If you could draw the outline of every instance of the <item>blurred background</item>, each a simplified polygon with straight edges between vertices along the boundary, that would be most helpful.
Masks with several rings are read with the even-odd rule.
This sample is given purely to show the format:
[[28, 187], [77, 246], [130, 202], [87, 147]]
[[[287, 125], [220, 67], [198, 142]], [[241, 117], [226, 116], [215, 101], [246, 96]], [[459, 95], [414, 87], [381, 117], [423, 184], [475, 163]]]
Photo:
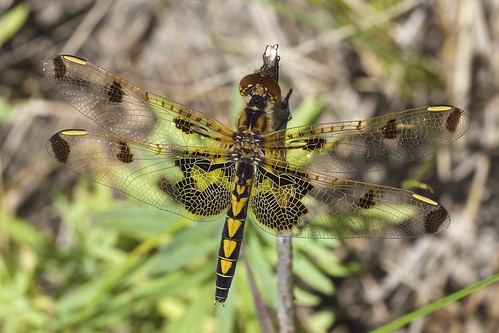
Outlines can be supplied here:
[[[279, 44], [281, 87], [294, 89], [290, 104], [295, 126], [312, 114], [312, 121], [322, 122], [360, 119], [430, 104], [451, 104], [470, 112], [472, 124], [465, 136], [433, 156], [399, 169], [351, 177], [397, 187], [412, 187], [419, 182], [430, 185], [435, 193], [422, 192], [445, 205], [453, 219], [450, 228], [438, 235], [414, 240], [294, 240], [297, 314], [300, 332], [362, 332], [379, 326], [498, 272], [499, 144], [499, 5], [495, 0], [457, 0], [327, 1], [323, 0], [187, 1], [106, 0], [98, 1], [16, 1], [0, 0], [0, 320], [1, 332], [260, 332], [247, 279], [252, 273], [269, 312], [276, 310], [275, 239], [249, 226], [245, 238], [246, 261], [240, 263], [226, 307], [212, 307], [216, 257], [222, 222], [196, 223], [160, 211], [79, 177], [49, 157], [44, 144], [53, 133], [66, 128], [96, 128], [95, 124], [62, 101], [42, 75], [42, 63], [48, 57], [60, 53], [73, 54], [93, 62], [150, 91], [205, 112], [229, 125], [239, 102], [237, 84], [242, 77], [260, 66], [266, 44]], [[499, 287], [498, 283], [416, 321], [396, 332], [496, 332], [499, 328]]]

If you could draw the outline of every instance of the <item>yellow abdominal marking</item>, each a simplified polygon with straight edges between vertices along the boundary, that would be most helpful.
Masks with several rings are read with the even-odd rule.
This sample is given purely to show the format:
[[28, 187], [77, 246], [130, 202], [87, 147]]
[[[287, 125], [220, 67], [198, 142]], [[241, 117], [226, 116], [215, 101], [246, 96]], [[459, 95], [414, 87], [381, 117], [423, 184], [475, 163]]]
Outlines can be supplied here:
[[225, 256], [228, 258], [231, 256], [237, 245], [237, 242], [232, 240], [227, 240], [226, 238], [223, 242], [223, 247]]
[[229, 217], [227, 217], [227, 226], [229, 237], [233, 237], [242, 224], [242, 222], [241, 220], [233, 219]]
[[246, 190], [246, 186], [236, 185], [236, 192], [240, 195], [242, 195]]
[[228, 261], [228, 260], [221, 259], [220, 261], [222, 273], [225, 274], [227, 273], [232, 266], [232, 261]]
[[236, 196], [232, 195], [232, 209], [234, 216], [240, 215], [239, 214], [246, 205], [248, 201], [248, 198], [246, 197], [239, 200], [238, 200]]

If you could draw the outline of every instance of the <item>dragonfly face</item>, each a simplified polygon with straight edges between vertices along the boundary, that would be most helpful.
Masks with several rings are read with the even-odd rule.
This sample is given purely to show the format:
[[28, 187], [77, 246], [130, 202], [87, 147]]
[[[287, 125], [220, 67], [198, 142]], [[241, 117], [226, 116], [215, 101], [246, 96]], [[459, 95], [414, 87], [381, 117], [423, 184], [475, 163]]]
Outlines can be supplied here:
[[44, 64], [44, 72], [48, 80], [69, 104], [104, 128], [106, 132], [92, 132], [80, 129], [69, 129], [54, 134], [47, 143], [48, 153], [77, 173], [100, 183], [117, 189], [153, 206], [196, 220], [210, 220], [222, 215], [226, 216], [219, 249], [215, 300], [220, 303], [226, 300], [240, 251], [247, 214], [251, 213], [254, 222], [266, 231], [277, 236], [327, 238], [370, 237], [383, 238], [417, 237], [436, 233], [448, 227], [450, 220], [448, 213], [439, 203], [410, 191], [332, 177], [332, 172], [357, 172], [378, 170], [398, 166], [431, 153], [460, 137], [469, 128], [469, 116], [463, 111], [453, 106], [430, 106], [385, 115], [365, 120], [329, 123], [274, 131], [273, 116], [277, 107], [282, 104], [280, 87], [276, 81], [257, 72], [246, 76], [240, 81], [240, 93], [244, 100], [244, 107], [234, 130], [200, 112], [148, 92], [85, 60], [70, 55], [59, 55], [48, 59]]

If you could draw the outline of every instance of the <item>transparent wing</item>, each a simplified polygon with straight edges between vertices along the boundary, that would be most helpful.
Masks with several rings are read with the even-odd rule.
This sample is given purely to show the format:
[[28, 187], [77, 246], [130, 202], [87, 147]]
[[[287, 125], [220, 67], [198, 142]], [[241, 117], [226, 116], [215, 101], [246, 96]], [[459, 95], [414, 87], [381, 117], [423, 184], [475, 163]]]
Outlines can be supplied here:
[[276, 163], [258, 168], [253, 186], [250, 207], [255, 222], [264, 230], [272, 234], [282, 236], [321, 238], [344, 238], [357, 237], [390, 238], [412, 238], [440, 232], [449, 226], [450, 218], [444, 207], [430, 199], [411, 192], [400, 189], [354, 181], [339, 179], [292, 168], [284, 163]]
[[269, 155], [284, 148], [288, 162], [315, 171], [324, 173], [337, 172], [355, 172], [372, 171], [396, 167], [434, 152], [440, 148], [449, 144], [464, 134], [470, 124], [469, 115], [462, 110], [451, 106], [429, 106], [385, 115], [361, 121], [340, 122], [299, 127], [287, 129], [284, 136], [285, 140], [280, 143], [278, 139], [283, 137], [283, 132], [268, 133], [265, 137], [265, 148]]
[[233, 131], [219, 122], [210, 118], [199, 112], [143, 90], [107, 71], [85, 60], [70, 55], [59, 55], [49, 58], [44, 62], [43, 69], [47, 79], [69, 104], [110, 132], [118, 136], [136, 141], [151, 142], [158, 144], [215, 148], [226, 142], [230, 142]]
[[47, 143], [47, 149], [52, 156], [79, 174], [99, 183], [112, 187], [154, 206], [193, 219], [204, 217], [214, 218], [225, 213], [229, 205], [235, 170], [235, 164], [217, 152], [206, 149], [202, 151], [196, 150], [187, 151], [174, 146], [139, 143], [124, 140], [120, 137], [110, 134], [88, 132], [84, 130], [65, 130], [53, 135]]

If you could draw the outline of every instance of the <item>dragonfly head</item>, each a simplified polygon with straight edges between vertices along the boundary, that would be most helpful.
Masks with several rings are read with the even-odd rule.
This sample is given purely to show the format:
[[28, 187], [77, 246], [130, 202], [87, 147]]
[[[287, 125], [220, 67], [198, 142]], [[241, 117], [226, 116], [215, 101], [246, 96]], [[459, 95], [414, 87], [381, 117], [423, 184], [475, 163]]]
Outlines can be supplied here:
[[271, 78], [267, 77], [263, 77], [257, 74], [249, 74], [240, 81], [239, 86], [241, 96], [260, 96], [267, 100], [272, 104], [274, 104], [276, 100], [280, 100], [281, 92], [279, 84]]

